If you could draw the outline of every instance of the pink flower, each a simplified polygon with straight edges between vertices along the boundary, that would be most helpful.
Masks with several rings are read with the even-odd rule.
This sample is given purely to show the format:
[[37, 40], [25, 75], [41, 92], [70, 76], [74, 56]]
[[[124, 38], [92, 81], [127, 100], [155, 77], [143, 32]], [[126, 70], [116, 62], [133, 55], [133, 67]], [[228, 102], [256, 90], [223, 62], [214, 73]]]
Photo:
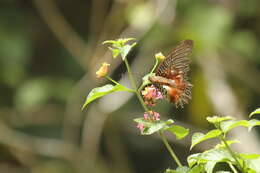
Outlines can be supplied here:
[[137, 128], [142, 132], [143, 132], [145, 127], [144, 126], [142, 123], [138, 123]]
[[161, 120], [160, 119], [160, 114], [156, 112], [153, 112], [153, 119], [157, 121]]
[[145, 112], [144, 115], [144, 120], [149, 121], [159, 121], [160, 119], [160, 114], [158, 112], [150, 111], [149, 112]]
[[163, 96], [159, 90], [158, 92], [158, 89], [152, 85], [151, 86], [145, 87], [145, 89], [140, 93], [142, 93], [145, 104], [149, 105], [150, 106], [155, 106], [155, 104], [156, 100], [164, 98], [163, 97]]
[[144, 120], [149, 120], [150, 118], [148, 113], [146, 111], [144, 114]]

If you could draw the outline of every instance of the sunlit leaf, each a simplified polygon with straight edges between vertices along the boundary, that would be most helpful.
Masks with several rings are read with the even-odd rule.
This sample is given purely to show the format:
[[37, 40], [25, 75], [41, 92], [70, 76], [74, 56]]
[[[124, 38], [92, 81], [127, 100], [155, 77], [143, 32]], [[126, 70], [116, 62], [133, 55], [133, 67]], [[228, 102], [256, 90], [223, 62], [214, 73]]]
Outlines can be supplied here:
[[249, 117], [252, 117], [253, 115], [260, 114], [260, 108], [257, 109], [251, 113], [250, 113]]
[[211, 117], [207, 117], [207, 121], [213, 124], [220, 123], [220, 122], [233, 119], [232, 117], [228, 116], [223, 117], [217, 116], [213, 116]]
[[203, 153], [195, 153], [197, 154], [192, 154], [189, 156], [188, 156], [187, 160], [189, 167], [193, 167], [196, 163], [197, 165], [198, 159], [199, 161], [200, 155]]
[[134, 91], [130, 89], [125, 87], [122, 85], [115, 85], [107, 84], [107, 85], [100, 87], [92, 89], [90, 93], [89, 93], [85, 102], [83, 106], [82, 107], [83, 110], [88, 104], [96, 99], [111, 93], [114, 92], [119, 91], [123, 91], [132, 92]]
[[110, 51], [111, 50], [113, 58], [116, 58], [120, 53], [121, 52], [117, 49], [116, 49], [109, 47]]
[[181, 139], [188, 135], [189, 133], [189, 129], [187, 129], [181, 126], [177, 125], [173, 125], [165, 130], [169, 131], [176, 136], [177, 139]]
[[260, 157], [256, 157], [258, 158], [251, 159], [247, 159], [245, 160], [247, 167], [255, 171], [257, 172], [255, 173], [259, 173], [260, 171]]
[[253, 127], [258, 126], [260, 126], [260, 121], [255, 119], [251, 119], [253, 120], [249, 120], [248, 123], [248, 131], [250, 131]]
[[191, 149], [196, 145], [208, 139], [214, 138], [219, 136], [219, 134], [220, 136], [222, 132], [220, 130], [216, 129], [214, 130], [209, 131], [207, 134], [200, 133], [198, 132], [199, 133], [194, 133], [192, 137], [192, 144], [190, 148]]
[[226, 133], [232, 129], [239, 126], [248, 127], [248, 121], [244, 120], [237, 120], [239, 121], [233, 120], [229, 120], [231, 121], [227, 121], [221, 122], [221, 123], [220, 125], [223, 132]]
[[207, 173], [213, 173], [214, 168], [217, 163], [221, 162], [225, 162], [229, 163], [236, 164], [235, 160], [234, 159], [228, 151], [227, 149], [223, 148], [219, 148], [217, 149], [212, 149], [204, 152], [191, 155], [188, 158], [188, 163], [190, 167], [194, 166], [195, 165], [203, 165]]
[[217, 163], [217, 161], [207, 161], [205, 165], [205, 169], [207, 173], [213, 173], [213, 170], [215, 166]]

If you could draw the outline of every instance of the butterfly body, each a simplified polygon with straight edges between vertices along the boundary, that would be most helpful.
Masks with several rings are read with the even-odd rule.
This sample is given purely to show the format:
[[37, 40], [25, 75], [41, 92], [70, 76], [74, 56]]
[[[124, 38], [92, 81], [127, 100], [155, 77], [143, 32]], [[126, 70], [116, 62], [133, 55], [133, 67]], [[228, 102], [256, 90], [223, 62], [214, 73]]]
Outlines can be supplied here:
[[156, 71], [155, 76], [151, 76], [149, 79], [156, 87], [159, 90], [167, 97], [170, 102], [174, 102], [177, 108], [179, 106], [183, 107], [183, 103], [184, 104], [188, 103], [188, 100], [191, 99], [191, 90], [192, 86], [190, 82], [188, 80], [187, 73], [189, 69], [190, 60], [186, 57], [191, 53], [193, 45], [193, 41], [191, 40], [183, 40], [177, 47], [172, 50], [170, 54], [166, 57], [166, 59], [161, 62]]

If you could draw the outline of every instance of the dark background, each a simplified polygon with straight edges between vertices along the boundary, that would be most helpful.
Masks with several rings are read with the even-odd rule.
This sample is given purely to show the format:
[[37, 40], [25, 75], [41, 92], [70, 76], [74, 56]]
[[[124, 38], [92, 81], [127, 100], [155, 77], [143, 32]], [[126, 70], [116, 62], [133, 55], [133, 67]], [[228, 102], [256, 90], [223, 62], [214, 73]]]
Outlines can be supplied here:
[[[212, 127], [205, 120], [206, 116], [219, 115], [228, 115], [240, 119], [248, 119], [248, 114], [259, 106], [260, 86], [260, 13], [259, 9], [260, 1], [256, 0], [245, 1], [240, 0], [80, 0], [0, 0], [0, 164], [0, 172], [7, 173], [84, 173], [88, 172], [95, 173], [131, 173], [162, 172], [167, 168], [176, 168], [163, 144], [156, 136], [140, 136], [133, 119], [142, 116], [143, 111], [136, 98], [126, 93], [117, 93], [109, 95], [89, 105], [85, 111], [80, 111], [88, 92], [93, 88], [109, 82], [102, 79], [96, 79], [95, 72], [103, 61], [110, 62], [110, 76], [124, 84], [130, 86], [125, 73], [126, 69], [120, 58], [113, 59], [106, 46], [101, 45], [104, 40], [131, 37], [137, 38], [138, 44], [130, 54], [128, 58], [136, 78], [140, 82], [141, 77], [149, 71], [154, 62], [154, 54], [161, 51], [166, 55], [179, 41], [186, 39], [193, 39], [195, 45], [192, 56], [190, 78], [193, 85], [193, 97], [190, 103], [182, 109], [176, 109], [172, 104], [162, 101], [155, 108], [165, 119], [170, 117], [194, 132], [204, 132]], [[241, 143], [233, 146], [236, 151], [260, 154], [258, 129], [250, 133], [242, 128], [237, 128], [229, 136], [240, 139]], [[172, 136], [168, 136], [173, 147], [184, 164], [188, 154], [203, 151], [213, 145], [214, 141], [204, 142], [189, 153], [190, 135], [180, 142]]]

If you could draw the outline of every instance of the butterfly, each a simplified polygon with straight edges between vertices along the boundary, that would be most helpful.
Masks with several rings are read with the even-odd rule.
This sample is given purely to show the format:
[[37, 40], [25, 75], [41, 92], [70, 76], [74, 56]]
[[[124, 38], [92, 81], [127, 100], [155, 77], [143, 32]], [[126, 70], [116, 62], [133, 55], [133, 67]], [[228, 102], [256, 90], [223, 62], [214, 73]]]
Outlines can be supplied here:
[[184, 40], [172, 50], [168, 56], [161, 62], [156, 70], [155, 76], [150, 76], [149, 79], [151, 82], [163, 95], [165, 97], [171, 102], [175, 103], [176, 107], [180, 107], [179, 106], [183, 107], [183, 105], [188, 103], [188, 102], [191, 98], [191, 92], [192, 84], [188, 81], [188, 77], [187, 73], [188, 73], [190, 69], [189, 64], [190, 66], [190, 60], [186, 57], [191, 54], [193, 46], [193, 41], [191, 40]]

